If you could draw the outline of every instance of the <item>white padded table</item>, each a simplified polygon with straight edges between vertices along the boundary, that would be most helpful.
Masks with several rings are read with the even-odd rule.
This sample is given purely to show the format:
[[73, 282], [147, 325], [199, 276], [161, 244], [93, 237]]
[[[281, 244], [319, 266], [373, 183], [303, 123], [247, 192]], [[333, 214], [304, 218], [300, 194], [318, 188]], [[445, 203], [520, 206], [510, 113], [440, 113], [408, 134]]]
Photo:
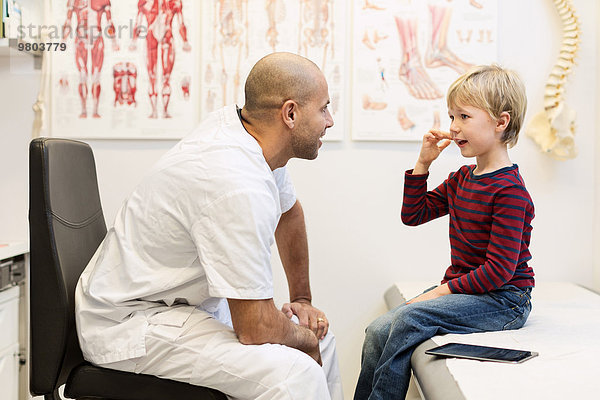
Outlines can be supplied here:
[[[600, 373], [600, 295], [572, 283], [538, 282], [532, 293], [532, 311], [525, 326], [518, 330], [460, 335], [454, 334], [437, 336], [418, 346], [411, 359], [413, 371], [422, 397], [428, 400], [488, 400], [514, 398], [539, 399], [586, 399], [597, 398]], [[528, 350], [539, 352], [539, 356], [520, 364], [507, 364], [459, 359], [446, 359], [424, 354], [425, 350], [449, 342], [456, 342]], [[405, 282], [395, 284], [385, 292], [385, 299], [389, 309], [417, 295], [427, 288], [433, 286], [435, 282]]]

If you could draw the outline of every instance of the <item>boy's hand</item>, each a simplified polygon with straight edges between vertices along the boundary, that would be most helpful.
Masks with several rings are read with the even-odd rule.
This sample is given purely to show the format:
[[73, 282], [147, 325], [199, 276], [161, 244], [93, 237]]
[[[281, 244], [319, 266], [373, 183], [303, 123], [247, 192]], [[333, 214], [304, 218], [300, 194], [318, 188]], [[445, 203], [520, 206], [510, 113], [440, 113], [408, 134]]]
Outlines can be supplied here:
[[430, 165], [441, 153], [445, 149], [452, 143], [452, 136], [450, 133], [439, 130], [433, 129], [424, 135], [422, 146], [418, 160], [413, 172], [414, 175], [419, 175], [427, 173]]
[[450, 294], [452, 294], [450, 290], [447, 283], [439, 286], [434, 289], [420, 295], [408, 301], [406, 304], [410, 304], [422, 301], [433, 299]]

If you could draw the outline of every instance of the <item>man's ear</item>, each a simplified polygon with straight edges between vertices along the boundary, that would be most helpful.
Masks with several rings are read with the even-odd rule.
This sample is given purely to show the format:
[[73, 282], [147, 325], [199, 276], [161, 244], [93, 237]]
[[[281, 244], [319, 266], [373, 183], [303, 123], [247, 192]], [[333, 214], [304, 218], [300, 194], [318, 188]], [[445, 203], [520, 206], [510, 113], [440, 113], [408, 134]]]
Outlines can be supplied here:
[[501, 113], [499, 118], [496, 121], [497, 126], [496, 127], [496, 131], [498, 132], [502, 132], [506, 130], [510, 121], [510, 114], [506, 111]]
[[290, 129], [294, 128], [297, 121], [298, 113], [298, 105], [295, 101], [291, 100], [287, 100], [283, 105], [281, 109], [282, 117], [283, 121]]

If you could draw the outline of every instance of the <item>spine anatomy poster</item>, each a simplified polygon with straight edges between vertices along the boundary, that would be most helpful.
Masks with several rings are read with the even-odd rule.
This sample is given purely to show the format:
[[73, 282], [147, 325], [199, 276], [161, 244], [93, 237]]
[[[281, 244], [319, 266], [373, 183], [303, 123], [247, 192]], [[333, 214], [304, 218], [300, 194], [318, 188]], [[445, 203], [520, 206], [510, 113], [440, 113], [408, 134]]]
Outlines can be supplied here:
[[59, 40], [67, 44], [65, 52], [53, 52], [51, 59], [51, 127], [54, 136], [91, 138], [179, 138], [191, 130], [198, 121], [198, 77], [199, 63], [198, 0], [52, 0], [52, 20], [58, 31]]
[[201, 104], [202, 116], [225, 105], [235, 103], [241, 106], [244, 102], [244, 83], [251, 68], [260, 58], [272, 52], [281, 51], [297, 53], [310, 59], [321, 68], [327, 78], [331, 101], [330, 108], [335, 124], [326, 134], [324, 140], [339, 140], [343, 138], [344, 126], [345, 94], [344, 89], [346, 57], [345, 45], [348, 27], [347, 1], [343, 0], [202, 0], [202, 31]]
[[352, 137], [356, 140], [421, 140], [423, 134], [432, 128], [448, 129], [450, 121], [447, 115], [445, 96], [449, 85], [472, 65], [495, 62], [497, 58], [497, 0], [354, 0], [353, 55]]

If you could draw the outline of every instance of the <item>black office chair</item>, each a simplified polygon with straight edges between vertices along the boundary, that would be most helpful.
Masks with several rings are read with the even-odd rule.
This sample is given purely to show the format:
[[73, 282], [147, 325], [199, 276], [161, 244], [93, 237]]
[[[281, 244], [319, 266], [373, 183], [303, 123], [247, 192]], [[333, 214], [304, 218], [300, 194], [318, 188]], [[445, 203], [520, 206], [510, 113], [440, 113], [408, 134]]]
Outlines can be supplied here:
[[75, 288], [80, 275], [106, 234], [106, 227], [100, 201], [93, 152], [87, 144], [73, 140], [38, 138], [30, 143], [30, 303], [31, 359], [30, 390], [33, 395], [44, 395], [46, 400], [59, 400], [58, 388], [65, 383], [65, 397], [76, 399], [147, 400], [226, 400], [226, 396], [215, 390], [147, 375], [124, 372], [97, 367], [83, 360], [75, 329], [74, 298]]

